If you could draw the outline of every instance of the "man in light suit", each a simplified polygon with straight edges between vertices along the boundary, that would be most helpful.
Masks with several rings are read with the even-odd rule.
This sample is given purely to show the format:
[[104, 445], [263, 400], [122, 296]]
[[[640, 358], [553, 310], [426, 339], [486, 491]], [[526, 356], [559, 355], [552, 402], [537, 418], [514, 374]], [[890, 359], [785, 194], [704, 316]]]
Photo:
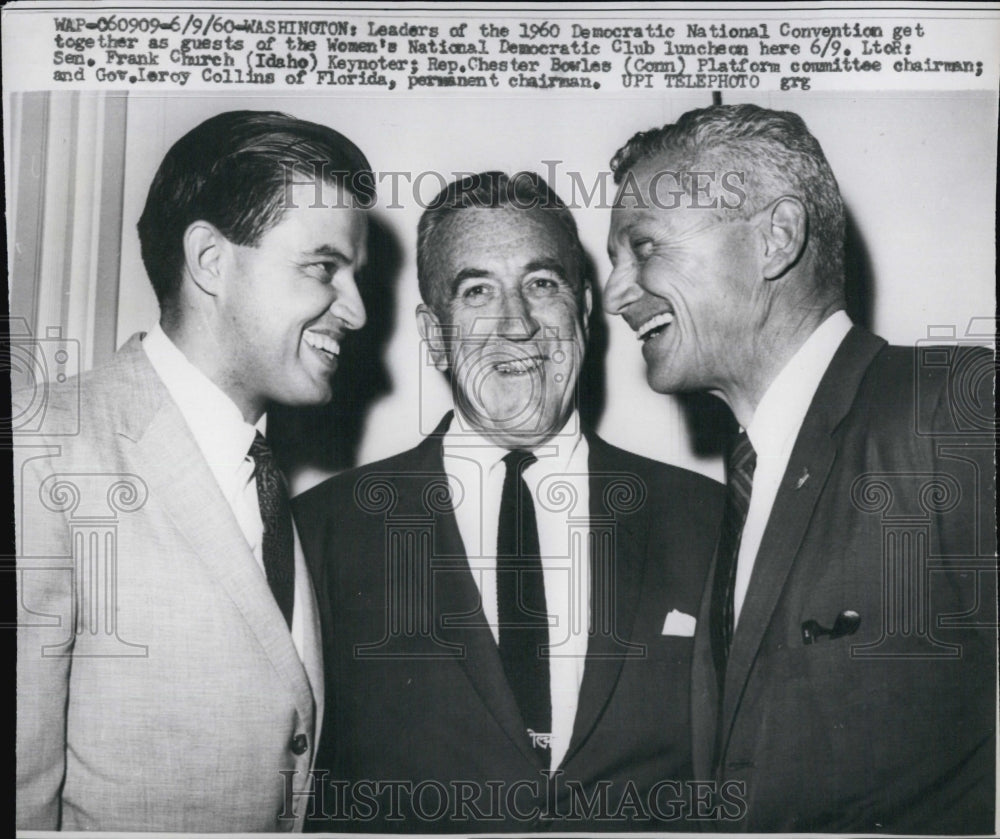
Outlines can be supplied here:
[[418, 230], [418, 275], [423, 303], [416, 312], [426, 359], [450, 377], [456, 406], [417, 448], [331, 479], [296, 499], [296, 514], [323, 611], [329, 711], [318, 766], [315, 806], [321, 829], [404, 832], [681, 829], [691, 811], [688, 683], [694, 616], [721, 509], [721, 489], [711, 480], [616, 449], [581, 427], [575, 399], [593, 297], [572, 214], [543, 181], [534, 174], [487, 172], [453, 182], [426, 209]]
[[324, 704], [318, 616], [313, 590], [290, 514], [286, 488], [264, 437], [268, 404], [315, 405], [328, 400], [341, 339], [366, 321], [354, 274], [365, 258], [366, 205], [373, 180], [365, 156], [348, 139], [328, 128], [276, 113], [237, 111], [212, 117], [178, 140], [160, 164], [138, 226], [144, 263], [161, 305], [161, 321], [150, 333], [133, 336], [109, 363], [68, 382], [50, 384], [15, 399], [18, 506], [17, 828], [26, 829], [226, 832], [301, 830], [304, 817], [298, 782], [313, 764]]
[[851, 323], [844, 311], [844, 206], [823, 151], [797, 115], [742, 105], [690, 111], [673, 124], [635, 135], [612, 160], [619, 189], [608, 238], [613, 268], [605, 293], [609, 311], [622, 315], [641, 340], [649, 384], [659, 392], [709, 391], [728, 403], [742, 429], [729, 462], [727, 501], [719, 543], [699, 614], [694, 654], [692, 708], [696, 776], [710, 784], [738, 784], [744, 803], [721, 810], [716, 830], [985, 833], [994, 828], [996, 593], [992, 388], [994, 361], [988, 349], [965, 347], [893, 347]]

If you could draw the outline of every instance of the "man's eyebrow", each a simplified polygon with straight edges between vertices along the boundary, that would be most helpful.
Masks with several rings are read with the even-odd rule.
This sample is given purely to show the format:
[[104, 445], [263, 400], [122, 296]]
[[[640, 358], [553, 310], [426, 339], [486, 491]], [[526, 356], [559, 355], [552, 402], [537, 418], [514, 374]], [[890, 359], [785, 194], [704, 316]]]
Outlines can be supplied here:
[[[540, 271], [549, 271], [555, 274], [562, 280], [568, 282], [568, 274], [561, 260], [553, 258], [540, 258], [527, 263], [522, 270], [525, 274]], [[491, 276], [491, 272], [485, 269], [470, 267], [460, 269], [448, 285], [451, 296], [455, 296], [458, 292], [460, 287], [466, 280], [483, 278]]]
[[449, 285], [449, 290], [452, 297], [456, 295], [462, 283], [469, 279], [476, 279], [490, 276], [490, 272], [484, 269], [474, 268], [462, 268], [452, 279]]
[[567, 273], [562, 261], [551, 258], [541, 258], [530, 262], [525, 267], [525, 272], [529, 273], [537, 271], [549, 271], [555, 274], [561, 279], [567, 281]]
[[346, 254], [341, 249], [331, 245], [321, 245], [304, 254], [308, 257], [322, 257], [335, 259], [345, 263], [349, 263], [353, 261], [353, 257]]

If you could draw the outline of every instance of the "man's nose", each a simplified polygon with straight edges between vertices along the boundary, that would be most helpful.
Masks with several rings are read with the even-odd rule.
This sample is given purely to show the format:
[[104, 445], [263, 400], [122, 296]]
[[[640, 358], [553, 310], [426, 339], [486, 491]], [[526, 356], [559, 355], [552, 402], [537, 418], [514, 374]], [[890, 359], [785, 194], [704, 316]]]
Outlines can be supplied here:
[[353, 272], [346, 274], [335, 283], [336, 295], [330, 307], [330, 312], [342, 321], [348, 329], [359, 330], [365, 325], [367, 318], [365, 307]]
[[539, 331], [539, 324], [532, 314], [531, 305], [520, 292], [504, 295], [503, 308], [499, 318], [496, 331], [499, 336], [509, 340], [529, 340]]
[[635, 273], [631, 267], [624, 265], [619, 265], [612, 268], [604, 290], [604, 307], [609, 314], [622, 315], [627, 307], [641, 298], [643, 292], [635, 281]]

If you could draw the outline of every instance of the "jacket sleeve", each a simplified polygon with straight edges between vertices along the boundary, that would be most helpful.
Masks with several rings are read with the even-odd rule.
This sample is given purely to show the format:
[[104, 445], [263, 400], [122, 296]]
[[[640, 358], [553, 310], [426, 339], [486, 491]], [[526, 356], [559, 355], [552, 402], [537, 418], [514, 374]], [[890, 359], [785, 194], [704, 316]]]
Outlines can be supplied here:
[[21, 829], [59, 829], [61, 820], [61, 794], [65, 776], [67, 716], [69, 701], [71, 662], [75, 633], [74, 579], [71, 539], [66, 519], [60, 508], [71, 500], [73, 489], [69, 483], [60, 483], [51, 470], [50, 447], [15, 447], [15, 502], [17, 602], [16, 828]]

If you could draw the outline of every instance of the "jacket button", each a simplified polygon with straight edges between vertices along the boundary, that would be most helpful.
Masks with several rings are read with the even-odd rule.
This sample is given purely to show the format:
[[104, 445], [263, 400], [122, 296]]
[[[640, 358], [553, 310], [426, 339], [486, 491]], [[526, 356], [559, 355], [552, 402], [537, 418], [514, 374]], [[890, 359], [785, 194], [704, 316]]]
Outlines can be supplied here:
[[291, 751], [297, 756], [304, 754], [308, 748], [308, 741], [307, 736], [303, 733], [299, 733], [294, 736], [290, 744]]

